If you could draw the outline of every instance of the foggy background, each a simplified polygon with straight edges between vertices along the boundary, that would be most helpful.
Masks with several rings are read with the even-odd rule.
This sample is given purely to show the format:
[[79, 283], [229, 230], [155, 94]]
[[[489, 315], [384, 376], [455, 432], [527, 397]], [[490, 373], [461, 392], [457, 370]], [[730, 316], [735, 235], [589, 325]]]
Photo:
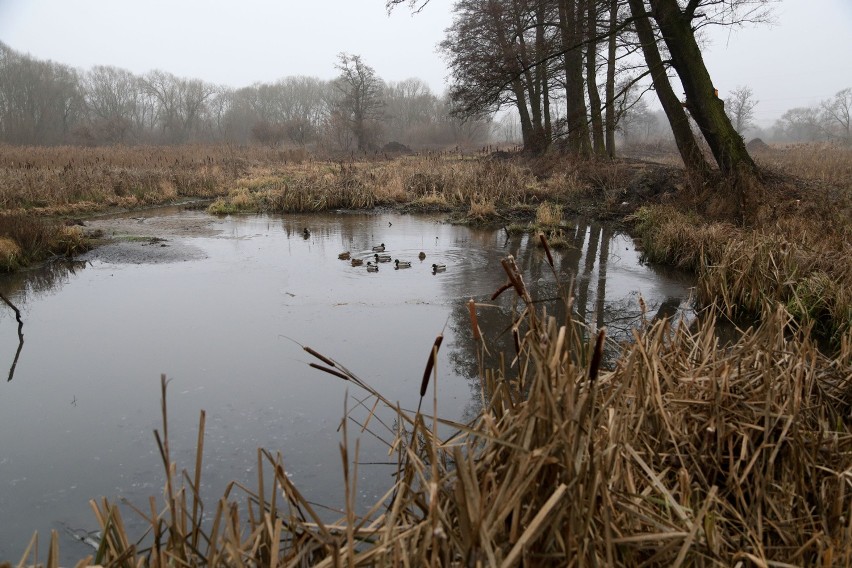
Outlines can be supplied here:
[[[517, 126], [510, 111], [500, 112], [493, 120], [461, 121], [449, 116], [450, 103], [444, 95], [450, 84], [446, 62], [436, 47], [453, 21], [452, 0], [433, 0], [417, 15], [401, 5], [389, 15], [382, 0], [324, 0], [313, 2], [154, 0], [143, 4], [104, 0], [0, 0], [0, 86], [10, 92], [28, 82], [35, 85], [45, 109], [39, 125], [31, 124], [8, 102], [2, 138], [6, 142], [47, 144], [174, 143], [193, 141], [257, 142], [349, 150], [362, 144], [330, 123], [336, 81], [341, 76], [340, 53], [355, 55], [381, 81], [384, 110], [364, 134], [372, 149], [392, 141], [419, 147], [517, 141]], [[721, 98], [741, 103], [740, 132], [746, 137], [791, 142], [831, 139], [829, 109], [852, 102], [848, 89], [852, 86], [852, 3], [848, 0], [784, 0], [774, 4], [773, 25], [704, 28], [704, 58]], [[642, 96], [639, 88], [625, 96], [627, 110], [618, 122], [621, 143], [664, 139], [669, 132], [653, 91]]]

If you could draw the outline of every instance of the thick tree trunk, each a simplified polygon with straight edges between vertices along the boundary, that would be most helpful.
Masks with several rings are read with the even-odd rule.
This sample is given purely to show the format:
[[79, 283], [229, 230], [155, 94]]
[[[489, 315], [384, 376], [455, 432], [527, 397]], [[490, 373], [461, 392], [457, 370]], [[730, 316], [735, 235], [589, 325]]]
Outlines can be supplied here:
[[601, 100], [597, 85], [597, 43], [594, 39], [597, 32], [597, 15], [596, 0], [587, 0], [587, 23], [586, 30], [588, 39], [586, 57], [586, 78], [590, 112], [593, 149], [594, 154], [600, 156], [606, 155], [601, 108]]
[[513, 91], [516, 97], [516, 107], [518, 111], [521, 129], [523, 147], [525, 152], [535, 152], [534, 147], [534, 136], [532, 123], [528, 107], [527, 106], [523, 89], [518, 80], [513, 81]]
[[672, 64], [679, 76], [685, 92], [687, 109], [695, 120], [708, 144], [721, 171], [736, 181], [744, 176], [754, 177], [757, 173], [757, 168], [746, 149], [744, 141], [733, 127], [724, 110], [723, 101], [718, 98], [694, 35], [689, 16], [682, 11], [676, 0], [650, 0], [654, 16], [670, 53]]
[[617, 45], [617, 36], [614, 32], [617, 23], [618, 5], [618, 0], [610, 0], [609, 11], [609, 31], [607, 59], [607, 66], [605, 90], [606, 105], [605, 116], [605, 143], [607, 155], [611, 158], [614, 158], [616, 153], [615, 148], [615, 70], [616, 51]]
[[491, 8], [490, 13], [497, 31], [497, 40], [503, 59], [511, 70], [513, 78], [511, 85], [516, 101], [516, 106], [519, 113], [524, 151], [536, 155], [543, 152], [542, 146], [543, 129], [539, 102], [536, 98], [535, 87], [529, 69], [525, 69], [522, 61], [526, 59], [525, 46], [522, 41], [520, 55], [507, 36], [500, 18], [501, 10], [494, 0], [490, 1]]
[[566, 86], [566, 101], [568, 140], [568, 146], [571, 151], [584, 155], [588, 155], [590, 151], [589, 135], [583, 79], [583, 56], [581, 48], [582, 38], [582, 18], [578, 17], [577, 0], [559, 0], [559, 16], [562, 41], [565, 52], [564, 59]]
[[[549, 102], [549, 86], [548, 67], [547, 63], [536, 65], [535, 72], [535, 81], [537, 90], [541, 97], [541, 101], [543, 120], [541, 136], [542, 140], [542, 152], [546, 151], [549, 146], [552, 139]], [[536, 38], [535, 61], [541, 61], [547, 50], [546, 43], [545, 28], [546, 24], [544, 0], [539, 0], [536, 6]]]
[[711, 169], [707, 163], [690, 127], [688, 117], [681, 103], [675, 94], [668, 79], [665, 68], [656, 44], [656, 40], [642, 0], [629, 0], [630, 9], [634, 20], [634, 24], [643, 52], [646, 62], [651, 73], [654, 88], [671, 126], [679, 152], [687, 170], [704, 178]]

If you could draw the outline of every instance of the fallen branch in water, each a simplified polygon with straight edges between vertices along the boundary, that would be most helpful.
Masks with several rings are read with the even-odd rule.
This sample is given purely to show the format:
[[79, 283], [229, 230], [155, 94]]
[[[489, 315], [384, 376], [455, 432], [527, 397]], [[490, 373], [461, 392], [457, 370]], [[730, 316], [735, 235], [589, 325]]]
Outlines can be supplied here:
[[4, 295], [0, 292], [0, 297], [15, 313], [16, 319], [18, 323], [18, 330], [19, 344], [12, 364], [8, 375], [7, 382], [11, 382], [24, 342], [24, 337], [22, 331], [23, 323], [19, 309]]

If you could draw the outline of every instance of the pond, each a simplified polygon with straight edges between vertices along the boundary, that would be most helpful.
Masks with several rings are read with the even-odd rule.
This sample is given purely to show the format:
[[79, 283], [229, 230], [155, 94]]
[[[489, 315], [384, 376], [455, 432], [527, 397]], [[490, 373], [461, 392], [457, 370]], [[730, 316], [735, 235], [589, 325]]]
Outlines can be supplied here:
[[[0, 560], [17, 561], [35, 530], [44, 548], [52, 528], [59, 532], [63, 561], [68, 563], [94, 551], [71, 536], [97, 529], [88, 501], [96, 497], [123, 498], [146, 510], [148, 496], [162, 496], [164, 475], [153, 431], [161, 428], [160, 376], [168, 376], [169, 428], [173, 461], [192, 471], [200, 410], [207, 412], [202, 489], [209, 513], [231, 479], [255, 486], [258, 447], [280, 452], [292, 480], [314, 502], [338, 507], [344, 498], [338, 428], [346, 405], [352, 409], [356, 386], [308, 367], [313, 360], [298, 344], [307, 345], [343, 364], [391, 400], [416, 409], [423, 370], [437, 334], [445, 334], [438, 365], [438, 414], [453, 420], [471, 420], [481, 404], [466, 300], [471, 298], [495, 308], [480, 307], [480, 327], [498, 343], [505, 340], [513, 296], [507, 292], [491, 303], [490, 296], [507, 280], [499, 260], [514, 254], [535, 299], [557, 298], [561, 286], [575, 279], [578, 309], [593, 326], [608, 325], [616, 337], [637, 321], [640, 295], [650, 312], [669, 315], [688, 306], [691, 283], [687, 277], [642, 264], [630, 237], [579, 220], [566, 231], [573, 246], [555, 252], [558, 283], [534, 237], [441, 223], [441, 217], [342, 212], [312, 215], [211, 217], [202, 212], [173, 209], [87, 223], [139, 238], [94, 250], [80, 259], [0, 279], [0, 289], [21, 311], [25, 341], [11, 381], [0, 382]], [[365, 433], [361, 438], [358, 498], [371, 504], [391, 485], [393, 469], [381, 440]], [[12, 364], [19, 341], [14, 312], [0, 304], [0, 368], [4, 374]], [[386, 262], [374, 273], [337, 258], [342, 251], [367, 259], [381, 242], [391, 257], [413, 262], [410, 269], [396, 270]], [[131, 528], [142, 526], [127, 509], [123, 516]], [[433, 273], [432, 263], [446, 264], [446, 272]], [[355, 426], [349, 430], [350, 442], [359, 432]]]

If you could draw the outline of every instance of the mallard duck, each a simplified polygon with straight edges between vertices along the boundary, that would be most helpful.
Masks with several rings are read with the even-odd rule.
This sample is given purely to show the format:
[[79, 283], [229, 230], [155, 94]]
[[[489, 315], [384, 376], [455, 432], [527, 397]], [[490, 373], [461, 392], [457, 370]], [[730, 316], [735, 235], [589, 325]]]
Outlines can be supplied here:
[[370, 272], [378, 272], [379, 268], [378, 266], [371, 263], [372, 262], [367, 262], [367, 271]]
[[374, 254], [377, 263], [380, 262], [391, 262], [391, 256], [386, 254]]
[[384, 252], [385, 250], [385, 245], [384, 243], [380, 243], [382, 244], [372, 247], [372, 250], [376, 252]]
[[351, 265], [354, 266], [359, 266], [363, 265], [364, 262], [363, 259], [362, 259], [355, 258], [351, 259]]
[[409, 261], [401, 261], [397, 259], [394, 261], [397, 269], [410, 268], [411, 266], [411, 262]]
[[433, 264], [432, 266], [433, 272], [441, 272], [446, 271], [446, 267], [447, 268], [445, 264]]
[[426, 253], [421, 251], [418, 256], [418, 257], [421, 261], [425, 259], [426, 257]]
[[345, 251], [347, 252], [340, 253], [337, 257], [341, 260], [350, 260], [350, 258], [351, 256], [349, 251]]

